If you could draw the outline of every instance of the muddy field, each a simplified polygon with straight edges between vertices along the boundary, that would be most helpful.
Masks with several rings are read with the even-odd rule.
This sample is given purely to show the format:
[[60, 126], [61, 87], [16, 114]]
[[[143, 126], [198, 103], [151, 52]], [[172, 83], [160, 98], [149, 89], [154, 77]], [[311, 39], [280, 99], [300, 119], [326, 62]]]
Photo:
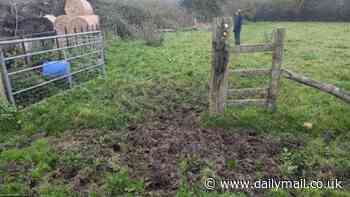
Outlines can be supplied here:
[[[251, 196], [349, 196], [350, 182], [350, 131], [350, 106], [333, 97], [288, 81], [283, 80], [276, 114], [255, 107], [243, 108], [228, 107], [224, 114], [212, 117], [208, 113], [208, 77], [210, 72], [211, 46], [211, 32], [180, 32], [166, 34], [163, 47], [150, 47], [141, 41], [112, 41], [106, 51], [108, 79], [98, 79], [86, 85], [48, 99], [39, 105], [22, 112], [14, 113], [16, 119], [2, 121], [13, 123], [15, 129], [0, 132], [0, 195], [37, 194], [44, 196], [81, 196], [88, 193], [92, 196], [173, 196], [181, 197], [196, 196], [204, 197]], [[265, 33], [283, 25], [288, 30], [286, 42], [285, 67], [312, 78], [338, 85], [344, 89], [349, 90], [349, 57], [348, 49], [350, 45], [348, 23], [272, 23], [247, 23], [243, 42], [248, 43], [262, 43], [265, 39]], [[247, 191], [242, 195], [234, 193], [206, 192], [202, 183], [206, 177], [253, 180], [270, 178], [322, 180], [342, 179], [344, 188], [340, 189]], [[271, 62], [271, 54], [260, 53], [253, 56], [240, 56], [240, 68], [266, 68]], [[260, 79], [246, 81], [242, 79], [237, 86], [246, 88], [263, 85]], [[311, 123], [313, 127], [305, 128], [304, 123]]]
[[[49, 176], [49, 180], [68, 182], [78, 192], [98, 190], [103, 183], [101, 174], [117, 170], [122, 166], [126, 166], [132, 178], [144, 181], [147, 196], [174, 196], [183, 181], [193, 186], [201, 187], [203, 179], [207, 177], [253, 180], [264, 177], [284, 178], [280, 175], [279, 164], [279, 155], [284, 148], [295, 149], [301, 146], [301, 142], [296, 140], [283, 140], [270, 137], [257, 136], [254, 131], [225, 131], [221, 129], [205, 129], [198, 126], [198, 115], [200, 111], [193, 109], [190, 105], [177, 107], [174, 113], [166, 113], [148, 119], [145, 123], [130, 126], [125, 134], [108, 131], [84, 130], [72, 135], [68, 132], [61, 138], [51, 138], [50, 140], [62, 153], [68, 150], [81, 153], [85, 164], [89, 164], [94, 160], [104, 161], [99, 166], [73, 167], [64, 164]], [[245, 191], [255, 196], [262, 195], [262, 191]]]

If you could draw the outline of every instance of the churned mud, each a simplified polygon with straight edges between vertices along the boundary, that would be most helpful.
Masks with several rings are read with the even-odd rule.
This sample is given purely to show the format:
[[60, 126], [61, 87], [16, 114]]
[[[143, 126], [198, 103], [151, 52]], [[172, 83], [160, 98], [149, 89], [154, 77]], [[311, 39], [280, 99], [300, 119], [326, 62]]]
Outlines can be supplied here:
[[[205, 177], [214, 177], [220, 179], [235, 179], [254, 180], [266, 178], [281, 178], [279, 166], [280, 155], [284, 147], [297, 148], [302, 144], [297, 141], [280, 139], [266, 135], [258, 135], [253, 131], [226, 131], [222, 129], [201, 128], [198, 123], [201, 109], [195, 109], [189, 105], [177, 106], [172, 112], [165, 112], [149, 118], [142, 123], [131, 125], [124, 131], [110, 131], [92, 130], [68, 131], [59, 137], [46, 137], [59, 153], [59, 160], [55, 168], [43, 178], [50, 184], [68, 184], [75, 192], [87, 193], [92, 191], [103, 194], [106, 174], [116, 172], [123, 167], [129, 171], [130, 178], [144, 181], [146, 196], [174, 196], [182, 183], [193, 186], [203, 188], [203, 181]], [[244, 190], [252, 196], [258, 196], [262, 191]], [[35, 180], [31, 182], [34, 192], [38, 186]]]
[[[205, 129], [198, 126], [198, 117], [192, 109], [188, 107], [180, 106], [174, 113], [168, 114], [163, 114], [150, 122], [130, 127], [127, 138], [128, 146], [128, 151], [123, 154], [123, 160], [135, 177], [141, 178], [145, 181], [147, 191], [158, 193], [160, 195], [174, 195], [184, 179], [189, 184], [196, 184], [200, 186], [203, 176], [213, 176], [224, 179], [236, 179], [255, 180], [263, 178], [280, 178], [280, 171], [278, 166], [279, 156], [284, 147], [297, 148], [300, 144], [296, 141], [290, 141], [277, 139], [267, 136], [255, 136], [255, 132], [250, 132], [226, 131], [219, 129]], [[181, 167], [184, 163], [187, 164], [186, 168]], [[245, 191], [249, 193], [254, 193], [254, 191]]]

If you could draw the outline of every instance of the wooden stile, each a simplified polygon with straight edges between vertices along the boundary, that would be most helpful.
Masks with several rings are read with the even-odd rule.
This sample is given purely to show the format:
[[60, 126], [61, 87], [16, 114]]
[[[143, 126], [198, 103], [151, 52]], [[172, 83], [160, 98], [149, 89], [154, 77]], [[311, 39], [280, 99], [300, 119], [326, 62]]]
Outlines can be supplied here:
[[[270, 77], [270, 83], [268, 88], [255, 88], [233, 89], [225, 90], [227, 89], [227, 82], [226, 81], [222, 83], [222, 87], [226, 87], [226, 89], [220, 93], [225, 96], [219, 101], [225, 103], [224, 107], [225, 106], [233, 106], [237, 107], [254, 106], [267, 107], [275, 111], [278, 92], [282, 70], [283, 47], [283, 43], [285, 34], [285, 30], [281, 28], [275, 30], [275, 38], [274, 43], [259, 44], [251, 45], [242, 45], [236, 46], [229, 51], [232, 52], [238, 57], [240, 53], [252, 53], [272, 51], [273, 53], [273, 65], [271, 69], [264, 68], [248, 69], [237, 69], [229, 70], [230, 74], [232, 74], [236, 77], [245, 77], [249, 78], [254, 77]], [[224, 110], [220, 109], [217, 113], [220, 113]], [[230, 100], [226, 101], [227, 96]], [[225, 80], [227, 80], [227, 76], [223, 75], [226, 76]]]
[[[223, 18], [219, 18], [214, 20], [213, 29], [214, 27], [213, 37], [213, 58], [211, 75], [209, 100], [210, 104], [210, 111], [212, 114], [223, 113], [225, 106], [243, 107], [248, 106], [257, 106], [266, 107], [275, 112], [277, 109], [277, 102], [280, 86], [281, 77], [284, 77], [288, 79], [319, 90], [332, 95], [350, 104], [350, 92], [342, 90], [336, 86], [311, 79], [282, 68], [284, 49], [284, 42], [286, 31], [284, 28], [277, 28], [274, 32], [274, 39], [273, 43], [250, 45], [242, 45], [236, 46], [232, 49], [228, 49], [227, 39], [225, 29], [227, 26]], [[241, 53], [251, 53], [271, 51], [273, 52], [272, 64], [272, 69], [238, 69], [228, 70], [228, 63], [229, 55], [228, 51], [234, 53], [237, 57]], [[270, 76], [269, 88], [254, 88], [232, 89], [228, 89], [228, 73], [235, 75], [235, 77], [251, 77]], [[232, 100], [227, 100], [228, 98]]]
[[[231, 23], [231, 18], [215, 18], [213, 24], [212, 53], [212, 65], [210, 79], [209, 106], [209, 110], [211, 114], [223, 113], [226, 106], [255, 106], [268, 107], [274, 111], [276, 108], [276, 103], [280, 81], [283, 51], [283, 43], [285, 34], [285, 30], [281, 28], [277, 29], [275, 33], [275, 39], [274, 43], [259, 44], [251, 45], [240, 45], [236, 46], [231, 49], [229, 47], [228, 40]], [[231, 51], [237, 58], [240, 53], [248, 53], [265, 52], [267, 51], [273, 51], [273, 64], [272, 69], [238, 69], [228, 70], [228, 65]], [[228, 74], [232, 74], [238, 77], [253, 77], [266, 76], [271, 77], [269, 88], [256, 88], [234, 89], [228, 89]], [[227, 101], [227, 98], [232, 99]]]

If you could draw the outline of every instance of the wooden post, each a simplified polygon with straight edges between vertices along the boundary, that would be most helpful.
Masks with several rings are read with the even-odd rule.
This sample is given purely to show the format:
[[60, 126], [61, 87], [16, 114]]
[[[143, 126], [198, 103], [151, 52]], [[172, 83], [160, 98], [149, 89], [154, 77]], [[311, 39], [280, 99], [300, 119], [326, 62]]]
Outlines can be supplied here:
[[[66, 39], [66, 47], [70, 46], [69, 38], [67, 36]], [[68, 30], [66, 26], [64, 31], [65, 33], [66, 36], [68, 34]]]
[[118, 31], [117, 25], [118, 24], [114, 25], [114, 29], [113, 38], [115, 41], [117, 39]]
[[[60, 47], [59, 39], [57, 38], [55, 38], [56, 46], [58, 50]], [[57, 33], [54, 35], [59, 35]]]
[[[75, 45], [78, 45], [78, 37], [75, 35], [74, 37]], [[77, 29], [78, 28], [74, 27], [74, 34], [77, 34]]]
[[[55, 37], [56, 48], [59, 49], [60, 47], [60, 40], [62, 39], [56, 38]], [[59, 51], [59, 59], [62, 59], [63, 58], [63, 54], [62, 51]], [[58, 35], [57, 31], [55, 31], [55, 35], [57, 36]]]
[[[25, 42], [21, 42], [20, 45], [21, 43], [21, 47], [23, 51], [23, 54], [27, 54], [27, 47]], [[25, 59], [25, 64], [29, 66], [31, 66], [31, 58], [30, 56], [26, 56]], [[24, 39], [26, 37], [22, 36], [21, 35], [20, 39]]]
[[274, 43], [273, 60], [271, 74], [271, 78], [268, 95], [267, 104], [268, 108], [270, 108], [274, 113], [277, 109], [277, 101], [280, 85], [280, 80], [282, 72], [283, 53], [284, 47], [285, 29], [283, 28], [277, 28], [274, 32]]
[[224, 18], [215, 18], [212, 25], [213, 30], [212, 45], [212, 64], [210, 80], [209, 105], [209, 110], [212, 115], [222, 113], [224, 112], [226, 98], [227, 94], [228, 78], [228, 70], [229, 56], [230, 54], [228, 41], [230, 33], [231, 23], [232, 18]]

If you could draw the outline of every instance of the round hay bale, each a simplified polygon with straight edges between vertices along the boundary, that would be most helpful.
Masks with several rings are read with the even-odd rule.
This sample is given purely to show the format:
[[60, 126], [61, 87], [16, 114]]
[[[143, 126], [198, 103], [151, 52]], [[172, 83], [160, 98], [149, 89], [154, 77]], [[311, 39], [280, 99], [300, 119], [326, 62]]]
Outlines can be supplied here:
[[73, 27], [72, 29], [70, 25], [71, 21], [76, 17], [74, 16], [66, 15], [62, 15], [58, 17], [57, 17], [55, 21], [55, 29], [58, 35], [59, 34], [65, 34], [65, 29], [67, 29], [67, 33], [73, 33]]
[[70, 26], [74, 32], [75, 29], [78, 32], [82, 31], [81, 30], [85, 31], [92, 30], [96, 30], [99, 26], [99, 16], [97, 15], [87, 15], [83, 16], [77, 16], [70, 22]]
[[18, 23], [18, 31], [19, 33], [24, 35], [38, 33], [49, 32], [54, 30], [54, 24], [48, 19], [44, 17], [30, 17], [22, 20]]
[[93, 9], [90, 3], [86, 0], [66, 0], [65, 7], [65, 13], [68, 15], [73, 15], [77, 16], [84, 15], [93, 15], [94, 13]]

